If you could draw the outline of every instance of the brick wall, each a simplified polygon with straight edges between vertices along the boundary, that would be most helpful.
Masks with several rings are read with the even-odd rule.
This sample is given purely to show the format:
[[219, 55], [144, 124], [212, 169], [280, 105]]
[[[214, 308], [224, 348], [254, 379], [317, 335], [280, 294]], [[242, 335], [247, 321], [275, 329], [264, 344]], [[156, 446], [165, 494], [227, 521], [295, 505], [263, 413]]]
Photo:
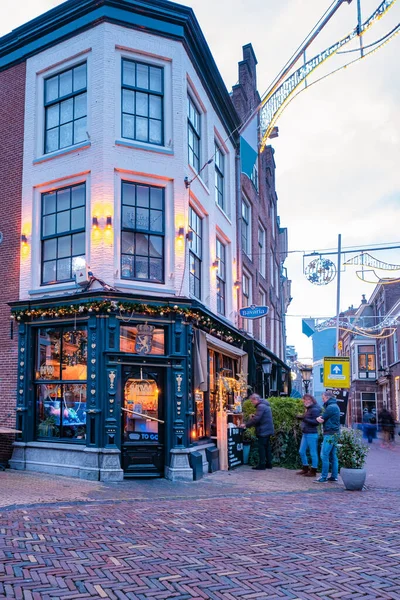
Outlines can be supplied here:
[[[1, 283], [0, 306], [0, 425], [15, 427], [15, 410], [17, 379], [17, 332], [14, 324], [14, 339], [10, 340], [10, 311], [7, 303], [19, 299], [19, 273], [21, 222], [21, 201], [24, 123], [25, 79], [25, 63], [0, 72], [0, 150], [1, 162], [0, 175], [1, 205], [0, 230], [4, 236], [0, 248], [0, 279]], [[11, 437], [0, 435], [0, 462], [7, 460], [11, 453]]]

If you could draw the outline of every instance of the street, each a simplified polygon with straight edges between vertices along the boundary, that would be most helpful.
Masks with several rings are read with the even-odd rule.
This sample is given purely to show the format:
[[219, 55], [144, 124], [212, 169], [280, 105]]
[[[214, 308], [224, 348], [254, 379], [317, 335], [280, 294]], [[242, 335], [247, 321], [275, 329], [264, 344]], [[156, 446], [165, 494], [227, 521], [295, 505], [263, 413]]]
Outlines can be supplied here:
[[[369, 454], [367, 489], [362, 492], [346, 492], [340, 484], [318, 485], [285, 469], [274, 469], [270, 472], [255, 472], [246, 466], [231, 472], [219, 472], [191, 484], [172, 484], [166, 480], [128, 481], [114, 486], [31, 473], [7, 472], [0, 475], [6, 483], [0, 495], [3, 507], [0, 513], [0, 597], [26, 600], [123, 599], [240, 599], [288, 598], [307, 599], [400, 598], [400, 485], [398, 475], [399, 445], [387, 449], [376, 443]], [[26, 482], [26, 494], [22, 492], [21, 482]]]

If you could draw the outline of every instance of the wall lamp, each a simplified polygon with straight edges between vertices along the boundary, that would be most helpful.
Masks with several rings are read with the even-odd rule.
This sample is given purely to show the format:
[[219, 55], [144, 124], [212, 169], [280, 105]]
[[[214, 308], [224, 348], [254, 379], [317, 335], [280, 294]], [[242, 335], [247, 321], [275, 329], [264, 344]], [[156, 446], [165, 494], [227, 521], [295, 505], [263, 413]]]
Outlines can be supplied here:
[[98, 229], [99, 225], [99, 221], [97, 216], [93, 216], [92, 219], [92, 223], [93, 229]]
[[106, 229], [111, 229], [112, 227], [112, 215], [111, 217], [110, 215], [106, 217]]
[[212, 267], [214, 270], [218, 270], [219, 266], [219, 262], [220, 261], [216, 260], [212, 263]]
[[184, 227], [179, 227], [177, 235], [177, 239], [183, 241], [184, 237]]
[[234, 289], [236, 290], [240, 289], [240, 281], [235, 281], [234, 285]]
[[25, 245], [28, 243], [28, 239], [26, 234], [22, 234], [21, 237], [21, 242], [24, 246]]

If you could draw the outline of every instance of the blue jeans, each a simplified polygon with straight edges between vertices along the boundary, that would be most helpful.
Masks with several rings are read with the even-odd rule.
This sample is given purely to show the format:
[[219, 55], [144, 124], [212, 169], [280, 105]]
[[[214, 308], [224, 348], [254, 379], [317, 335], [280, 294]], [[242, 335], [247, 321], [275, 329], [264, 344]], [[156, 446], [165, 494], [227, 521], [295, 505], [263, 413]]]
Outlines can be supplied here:
[[321, 450], [322, 469], [321, 478], [325, 479], [328, 477], [329, 469], [330, 460], [332, 464], [331, 475], [334, 479], [338, 477], [338, 460], [337, 455], [336, 442], [333, 435], [324, 435]]
[[303, 434], [302, 437], [299, 452], [303, 466], [308, 466], [307, 448], [309, 449], [311, 457], [312, 464], [312, 468], [318, 468], [318, 454], [317, 450], [318, 438], [318, 433], [310, 433], [306, 434]]

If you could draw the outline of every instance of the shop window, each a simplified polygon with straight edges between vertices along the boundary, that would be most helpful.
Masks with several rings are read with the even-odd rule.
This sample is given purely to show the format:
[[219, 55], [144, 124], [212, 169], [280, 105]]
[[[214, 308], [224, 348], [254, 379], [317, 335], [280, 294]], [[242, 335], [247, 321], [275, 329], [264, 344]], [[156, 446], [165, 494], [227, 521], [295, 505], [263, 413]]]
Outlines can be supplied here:
[[371, 415], [370, 419], [373, 424], [373, 419], [375, 419], [375, 424], [377, 421], [377, 414], [376, 397], [375, 393], [361, 393], [361, 400], [362, 418], [366, 414]]
[[376, 363], [375, 346], [371, 345], [358, 345], [358, 356], [359, 378], [362, 379], [376, 379]]
[[38, 330], [35, 372], [36, 402], [36, 433], [38, 438], [53, 438], [63, 440], [85, 441], [86, 437], [86, 405], [87, 383], [87, 333], [86, 329], [73, 330], [68, 328], [42, 328]]
[[159, 355], [165, 355], [165, 334], [164, 329], [155, 327], [147, 324], [140, 324], [135, 326], [125, 326], [121, 325], [120, 330], [120, 351], [135, 354], [146, 355], [144, 354]]

